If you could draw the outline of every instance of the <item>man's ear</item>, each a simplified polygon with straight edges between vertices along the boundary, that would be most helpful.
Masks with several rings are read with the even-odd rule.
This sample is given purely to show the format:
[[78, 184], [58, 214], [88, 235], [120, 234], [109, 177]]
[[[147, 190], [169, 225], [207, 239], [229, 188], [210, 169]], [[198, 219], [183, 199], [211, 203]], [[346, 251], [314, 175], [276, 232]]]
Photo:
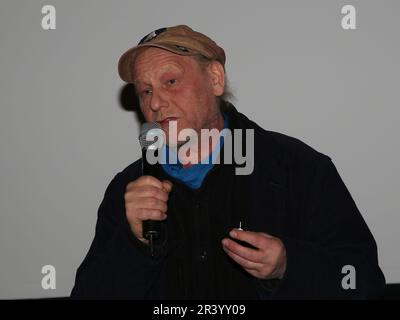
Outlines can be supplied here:
[[220, 96], [224, 93], [225, 83], [225, 72], [223, 67], [221, 63], [217, 61], [212, 61], [208, 66], [208, 71], [211, 83], [212, 89], [213, 87], [213, 92], [215, 96]]

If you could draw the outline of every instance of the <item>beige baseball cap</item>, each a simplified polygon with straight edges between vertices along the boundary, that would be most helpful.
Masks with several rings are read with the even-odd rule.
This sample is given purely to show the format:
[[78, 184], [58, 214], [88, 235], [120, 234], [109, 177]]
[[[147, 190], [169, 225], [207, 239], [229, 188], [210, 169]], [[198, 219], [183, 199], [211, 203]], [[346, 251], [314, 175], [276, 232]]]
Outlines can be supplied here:
[[158, 47], [180, 55], [200, 55], [211, 60], [218, 60], [224, 67], [225, 65], [226, 58], [224, 50], [220, 47], [211, 39], [205, 35], [195, 31], [185, 25], [178, 25], [173, 27], [161, 28], [156, 30], [143, 37], [136, 46], [129, 49], [120, 57], [118, 65], [118, 71], [121, 79], [131, 84], [133, 80], [131, 73], [132, 67], [139, 50], [144, 47]]

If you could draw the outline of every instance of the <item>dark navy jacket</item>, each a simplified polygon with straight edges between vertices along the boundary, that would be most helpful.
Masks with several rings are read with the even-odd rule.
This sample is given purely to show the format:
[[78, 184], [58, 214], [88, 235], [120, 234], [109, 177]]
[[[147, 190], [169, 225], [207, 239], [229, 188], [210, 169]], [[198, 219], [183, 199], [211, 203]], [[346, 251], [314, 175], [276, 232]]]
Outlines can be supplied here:
[[[194, 190], [167, 175], [160, 167], [159, 178], [171, 180], [174, 184], [168, 202], [168, 218], [162, 224], [163, 236], [156, 248], [156, 258], [151, 258], [149, 248], [133, 236], [125, 215], [124, 196], [126, 185], [140, 176], [142, 163], [138, 160], [116, 175], [109, 185], [99, 208], [95, 237], [87, 255], [77, 272], [75, 285], [71, 294], [72, 298], [129, 299], [348, 299], [378, 298], [382, 294], [385, 282], [383, 275], [378, 265], [376, 243], [330, 158], [318, 152], [299, 140], [279, 133], [264, 130], [235, 109], [232, 105], [224, 105], [224, 111], [228, 116], [231, 129], [254, 129], [255, 143], [255, 160], [253, 173], [245, 176], [235, 175], [236, 163], [215, 165], [206, 177], [200, 189]], [[254, 278], [228, 257], [222, 249], [221, 241], [231, 229], [239, 226], [240, 221], [245, 230], [268, 233], [281, 239], [287, 250], [287, 270], [282, 280], [261, 280]], [[346, 265], [354, 266], [356, 274], [356, 288], [344, 290], [342, 281], [346, 274], [341, 272]]]

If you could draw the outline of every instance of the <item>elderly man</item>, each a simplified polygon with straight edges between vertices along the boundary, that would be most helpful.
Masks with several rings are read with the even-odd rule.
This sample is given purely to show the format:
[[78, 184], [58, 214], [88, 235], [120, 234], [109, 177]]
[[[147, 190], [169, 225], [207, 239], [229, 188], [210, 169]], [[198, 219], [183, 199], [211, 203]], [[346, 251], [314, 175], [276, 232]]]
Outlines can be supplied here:
[[[230, 163], [158, 163], [159, 176], [141, 175], [141, 160], [136, 161], [114, 177], [107, 189], [99, 209], [95, 237], [87, 255], [77, 272], [75, 285], [71, 295], [75, 298], [190, 299], [283, 299], [378, 298], [382, 291], [385, 281], [377, 262], [377, 250], [375, 241], [330, 158], [316, 151], [299, 140], [274, 132], [264, 130], [236, 110], [224, 97], [226, 87], [224, 50], [208, 37], [183, 25], [155, 30], [142, 39], [139, 44], [123, 54], [119, 62], [119, 73], [123, 80], [134, 85], [143, 115], [148, 122], [158, 122], [167, 135], [166, 146], [178, 150], [188, 143], [170, 137], [171, 123], [176, 123], [177, 133], [188, 128], [199, 134], [202, 129], [254, 130], [254, 168], [248, 175], [238, 175], [235, 170], [239, 165], [235, 160]], [[143, 236], [143, 224], [145, 220], [161, 221], [161, 238], [155, 245], [155, 256], [151, 255], [149, 242]], [[224, 155], [223, 141], [211, 144], [209, 155]], [[243, 133], [239, 143], [245, 145], [251, 143]], [[198, 153], [194, 159], [204, 159], [204, 154]]]

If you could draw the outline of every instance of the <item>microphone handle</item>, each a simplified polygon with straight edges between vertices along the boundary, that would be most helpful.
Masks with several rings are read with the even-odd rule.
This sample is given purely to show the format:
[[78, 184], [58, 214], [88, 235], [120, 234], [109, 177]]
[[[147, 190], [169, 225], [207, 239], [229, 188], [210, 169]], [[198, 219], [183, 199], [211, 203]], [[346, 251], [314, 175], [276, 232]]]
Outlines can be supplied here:
[[[160, 238], [161, 228], [161, 223], [160, 221], [152, 220], [147, 220], [143, 221], [143, 235], [145, 239], [149, 240], [151, 247], [153, 247], [153, 242], [158, 239]], [[149, 175], [157, 178], [158, 174], [156, 165], [152, 165], [147, 161], [146, 156], [147, 149], [142, 149], [142, 175]]]
[[143, 221], [143, 234], [145, 239], [150, 240], [154, 240], [152, 241], [159, 239], [161, 231], [161, 226], [160, 221], [150, 220], [147, 220]]

